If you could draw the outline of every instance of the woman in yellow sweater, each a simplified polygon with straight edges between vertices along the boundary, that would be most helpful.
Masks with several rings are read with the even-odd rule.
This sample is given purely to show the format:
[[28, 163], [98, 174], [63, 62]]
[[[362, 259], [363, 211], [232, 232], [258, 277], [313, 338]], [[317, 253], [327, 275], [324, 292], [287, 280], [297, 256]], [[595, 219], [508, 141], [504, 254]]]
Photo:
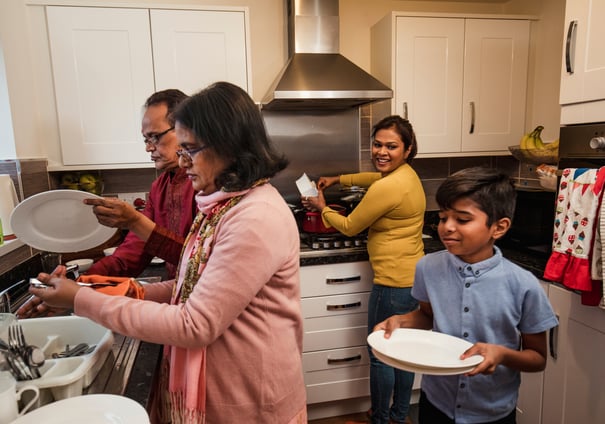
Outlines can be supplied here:
[[[367, 172], [329, 177], [322, 177], [318, 179], [319, 196], [302, 198], [304, 207], [321, 211], [322, 219], [326, 227], [333, 227], [345, 235], [353, 236], [368, 228], [368, 254], [374, 273], [374, 286], [369, 300], [368, 323], [368, 333], [372, 332], [375, 325], [394, 314], [406, 313], [417, 308], [417, 302], [411, 296], [415, 265], [423, 255], [422, 229], [426, 204], [426, 199], [420, 179], [410, 164], [417, 152], [416, 138], [411, 123], [399, 116], [390, 116], [383, 119], [373, 127], [371, 145], [372, 160], [377, 172]], [[370, 373], [371, 409], [371, 424], [397, 424], [409, 422], [407, 418], [414, 374], [395, 369], [379, 361], [369, 349], [371, 361]], [[354, 210], [346, 217], [326, 206], [323, 190], [337, 183], [346, 186], [358, 186], [367, 188], [367, 192]]]

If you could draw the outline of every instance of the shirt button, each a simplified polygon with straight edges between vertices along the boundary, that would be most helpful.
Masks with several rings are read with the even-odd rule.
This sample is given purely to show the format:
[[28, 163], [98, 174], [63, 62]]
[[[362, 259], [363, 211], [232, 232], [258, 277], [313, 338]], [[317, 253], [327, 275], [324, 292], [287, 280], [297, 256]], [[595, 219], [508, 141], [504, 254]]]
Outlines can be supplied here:
[[465, 386], [465, 383], [461, 383], [460, 386], [460, 388], [463, 388], [461, 389], [465, 388], [466, 384]]
[[456, 405], [456, 408], [461, 408], [461, 405]]
[[469, 312], [469, 308], [468, 307], [464, 307], [464, 312]]
[[476, 272], [475, 270], [475, 275], [479, 275], [480, 272], [477, 270]]
[[467, 282], [465, 285], [466, 288], [470, 287], [470, 283]]
[[469, 336], [468, 332], [464, 332], [463, 335], [464, 338], [467, 338]]
[[467, 269], [468, 271], [472, 271], [472, 270], [471, 266], [468, 266]]

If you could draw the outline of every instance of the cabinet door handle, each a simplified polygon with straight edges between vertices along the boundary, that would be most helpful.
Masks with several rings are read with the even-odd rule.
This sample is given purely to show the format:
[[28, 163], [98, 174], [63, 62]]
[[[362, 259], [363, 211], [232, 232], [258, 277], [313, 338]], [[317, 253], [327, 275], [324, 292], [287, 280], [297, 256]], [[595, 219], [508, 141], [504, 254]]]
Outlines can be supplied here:
[[474, 102], [470, 102], [471, 119], [471, 123], [470, 127], [469, 134], [473, 134], [474, 133], [475, 121], [475, 104]]
[[349, 362], [358, 361], [362, 359], [362, 354], [358, 354], [350, 357], [340, 358], [327, 358], [327, 363], [330, 364], [348, 363]]
[[[558, 324], [557, 326], [550, 329], [549, 334], [549, 344], [550, 356], [554, 359], [556, 360], [558, 355], [557, 349], [558, 345]], [[557, 321], [559, 320], [559, 315], [556, 315]]]
[[407, 120], [408, 120], [408, 106], [407, 102], [403, 102], [403, 118]]
[[341, 310], [357, 308], [361, 307], [362, 303], [361, 301], [358, 301], [350, 303], [345, 304], [329, 305], [331, 304], [326, 305], [326, 309], [329, 311]]
[[361, 281], [361, 277], [362, 276], [358, 275], [356, 276], [337, 278], [326, 278], [326, 284], [330, 285], [337, 284], [342, 284]]
[[570, 21], [567, 34], [565, 48], [565, 57], [566, 69], [567, 73], [572, 74], [574, 73], [575, 50], [575, 45], [576, 33], [578, 22], [575, 20]]

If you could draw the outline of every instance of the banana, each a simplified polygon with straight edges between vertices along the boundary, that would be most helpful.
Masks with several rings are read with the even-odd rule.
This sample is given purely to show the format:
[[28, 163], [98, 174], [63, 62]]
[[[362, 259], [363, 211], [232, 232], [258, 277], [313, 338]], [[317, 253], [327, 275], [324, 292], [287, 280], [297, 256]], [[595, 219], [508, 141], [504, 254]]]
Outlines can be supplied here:
[[524, 135], [521, 140], [519, 147], [523, 150], [529, 150], [541, 147], [543, 144], [540, 135], [541, 131], [545, 128], [543, 126], [539, 125], [531, 132]]
[[559, 146], [559, 139], [549, 143], [545, 143], [543, 149], [543, 150], [556, 151], [558, 150]]
[[541, 138], [541, 133], [544, 128], [544, 127], [540, 125], [536, 127], [532, 133], [532, 137], [534, 138], [535, 142], [535, 148], [537, 149], [541, 149], [545, 146]]
[[525, 134], [522, 138], [519, 145], [520, 149], [524, 150], [528, 150], [529, 145], [530, 141], [533, 142], [533, 141], [531, 138], [531, 133], [527, 133], [529, 134]]
[[526, 160], [532, 163], [556, 163], [558, 157], [559, 139], [549, 143], [544, 143], [541, 137], [541, 133], [545, 127], [538, 125], [534, 130], [524, 135], [520, 141], [519, 147], [520, 153], [516, 155], [514, 151], [511, 150], [517, 159], [521, 161]]

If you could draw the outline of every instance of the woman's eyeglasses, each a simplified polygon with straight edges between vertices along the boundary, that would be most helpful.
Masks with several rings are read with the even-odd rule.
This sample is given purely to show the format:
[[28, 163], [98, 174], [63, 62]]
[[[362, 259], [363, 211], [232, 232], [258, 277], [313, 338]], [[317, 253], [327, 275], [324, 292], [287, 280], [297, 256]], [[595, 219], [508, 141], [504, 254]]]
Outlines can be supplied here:
[[146, 145], [150, 145], [157, 146], [163, 136], [174, 129], [175, 127], [173, 126], [164, 131], [160, 133], [154, 134], [148, 136], [144, 136], [144, 142]]
[[192, 161], [193, 160], [193, 156], [199, 152], [209, 147], [208, 145], [203, 145], [203, 146], [196, 148], [190, 149], [186, 149], [182, 148], [176, 151], [177, 156], [188, 161]]

